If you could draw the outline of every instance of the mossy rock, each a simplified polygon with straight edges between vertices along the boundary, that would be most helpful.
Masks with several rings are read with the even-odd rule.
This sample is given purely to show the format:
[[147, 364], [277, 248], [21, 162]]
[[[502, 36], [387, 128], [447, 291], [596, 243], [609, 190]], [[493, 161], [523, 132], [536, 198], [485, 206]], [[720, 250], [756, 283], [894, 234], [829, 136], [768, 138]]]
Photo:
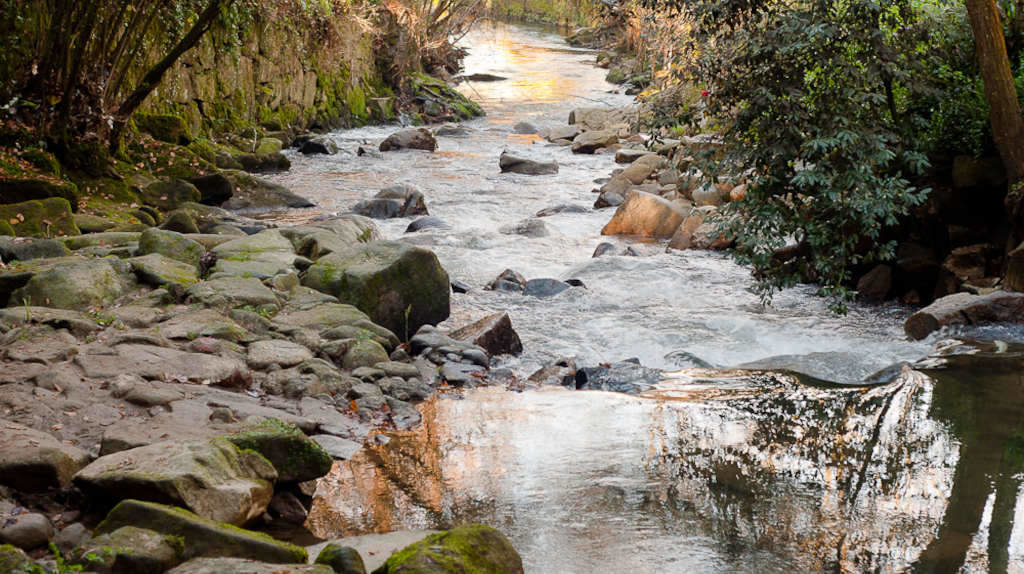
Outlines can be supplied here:
[[14, 203], [51, 198], [63, 198], [76, 205], [79, 198], [79, 188], [73, 183], [51, 178], [45, 179], [12, 179], [0, 180], [0, 197], [5, 201]]
[[105, 307], [127, 292], [131, 285], [128, 278], [120, 267], [123, 263], [109, 259], [81, 259], [47, 269], [33, 276], [26, 285], [12, 294], [13, 301], [27, 301], [31, 304], [62, 309], [83, 310], [93, 307]]
[[146, 229], [139, 238], [139, 255], [146, 255], [154, 253], [194, 266], [198, 266], [200, 259], [206, 251], [203, 246], [179, 233], [174, 231], [158, 229]]
[[45, 200], [15, 204], [0, 205], [0, 220], [6, 221], [14, 231], [14, 235], [21, 237], [51, 237], [82, 234], [75, 222], [71, 212], [71, 204], [62, 197], [51, 197]]
[[410, 81], [414, 94], [424, 99], [440, 105], [448, 109], [459, 119], [466, 120], [485, 115], [484, 109], [442, 80], [422, 73], [415, 73], [411, 76]]
[[31, 572], [35, 564], [21, 549], [9, 544], [0, 545], [0, 572], [8, 573]]
[[366, 568], [361, 556], [356, 549], [333, 542], [326, 545], [316, 558], [315, 564], [322, 564], [330, 566], [336, 574], [366, 574]]
[[207, 519], [183, 509], [166, 505], [129, 499], [123, 501], [113, 508], [106, 518], [95, 530], [97, 535], [113, 532], [125, 526], [137, 526], [168, 535], [179, 537], [184, 541], [184, 558], [207, 557], [241, 557], [276, 564], [300, 564], [308, 562], [308, 554], [304, 548], [276, 540], [267, 535]]
[[184, 119], [180, 116], [168, 114], [153, 114], [139, 113], [134, 116], [134, 122], [139, 130], [148, 133], [158, 140], [169, 143], [181, 145], [189, 145], [193, 139], [188, 126]]
[[494, 528], [481, 524], [471, 524], [428, 536], [424, 539], [407, 547], [391, 556], [382, 566], [374, 570], [373, 574], [520, 574], [524, 572], [521, 558], [507, 538]]
[[399, 335], [407, 337], [426, 324], [438, 324], [450, 315], [450, 287], [448, 277], [434, 253], [426, 249], [392, 241], [375, 241], [365, 244], [360, 244], [321, 258], [305, 273], [303, 285], [334, 296], [344, 303], [352, 304], [367, 314], [372, 321]]
[[280, 482], [302, 482], [315, 479], [327, 474], [332, 467], [333, 459], [326, 451], [294, 425], [275, 419], [265, 419], [241, 432], [224, 438], [242, 449], [249, 449], [258, 452], [268, 459], [278, 472]]
[[5, 220], [0, 220], [0, 236], [8, 236], [12, 237], [16, 235], [13, 226]]
[[197, 267], [192, 264], [182, 262], [157, 253], [151, 253], [139, 257], [135, 257], [129, 260], [140, 283], [146, 284], [156, 287], [165, 287], [177, 298], [183, 298], [187, 288], [199, 282]]
[[53, 154], [42, 149], [34, 148], [22, 152], [21, 158], [26, 161], [42, 173], [60, 178], [61, 172], [61, 168], [59, 162]]
[[191, 202], [199, 202], [202, 196], [200, 191], [193, 185], [186, 181], [174, 179], [167, 181], [158, 181], [140, 190], [140, 199], [147, 204], [158, 208], [162, 210], [169, 211], [177, 209], [183, 204]]
[[267, 137], [260, 140], [255, 152], [258, 154], [265, 154], [278, 153], [282, 151], [284, 147], [284, 142], [276, 138]]
[[103, 232], [116, 227], [117, 223], [108, 219], [94, 215], [80, 213], [74, 215], [74, 222], [81, 232], [85, 234]]
[[381, 344], [372, 339], [359, 340], [353, 345], [347, 349], [342, 361], [342, 367], [349, 370], [354, 370], [361, 367], [372, 367], [378, 363], [385, 362], [389, 359], [387, 352]]
[[164, 572], [181, 563], [184, 552], [184, 541], [180, 537], [163, 534], [147, 529], [134, 526], [124, 526], [110, 533], [98, 536], [72, 551], [68, 558], [69, 563], [85, 566], [89, 571], [98, 571], [119, 573], [138, 572]]
[[110, 232], [97, 233], [66, 238], [61, 240], [70, 250], [77, 250], [95, 247], [118, 247], [131, 246], [136, 244], [140, 241], [141, 233], [137, 232], [130, 232], [108, 231]]
[[175, 210], [167, 215], [165, 220], [160, 227], [165, 230], [185, 234], [198, 234], [200, 231], [195, 221], [188, 211], [184, 210]]

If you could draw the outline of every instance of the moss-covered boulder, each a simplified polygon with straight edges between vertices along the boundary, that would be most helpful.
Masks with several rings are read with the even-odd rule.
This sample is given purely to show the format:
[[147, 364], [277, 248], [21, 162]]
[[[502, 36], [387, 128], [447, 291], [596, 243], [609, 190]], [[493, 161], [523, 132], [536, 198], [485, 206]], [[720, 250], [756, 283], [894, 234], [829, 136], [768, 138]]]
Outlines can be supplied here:
[[139, 237], [139, 255], [159, 254], [174, 260], [194, 266], [198, 266], [200, 259], [206, 251], [203, 246], [179, 233], [173, 231], [157, 229], [148, 229]]
[[275, 419], [266, 419], [250, 426], [243, 432], [223, 437], [241, 449], [248, 449], [258, 452], [271, 462], [277, 471], [281, 482], [302, 482], [315, 479], [325, 475], [330, 471], [334, 459], [326, 451], [294, 425]]
[[242, 237], [219, 245], [212, 250], [219, 256], [213, 271], [214, 275], [252, 277], [264, 279], [292, 271], [295, 258], [294, 248], [289, 240], [276, 230], [266, 230], [251, 236]]
[[138, 129], [149, 134], [158, 140], [169, 143], [181, 145], [189, 145], [193, 139], [187, 123], [181, 116], [166, 114], [157, 114], [137, 113], [134, 117], [134, 121]]
[[9, 544], [0, 545], [0, 572], [10, 573], [31, 572], [35, 564], [21, 549]]
[[459, 120], [466, 120], [485, 115], [483, 108], [442, 80], [426, 74], [418, 73], [412, 75], [410, 85], [413, 92], [423, 104], [423, 113], [433, 119], [440, 119], [452, 116]]
[[186, 289], [199, 282], [198, 270], [195, 265], [178, 261], [157, 253], [152, 253], [147, 255], [133, 258], [129, 260], [139, 282], [150, 286], [167, 288], [172, 294], [179, 298], [184, 296]]
[[189, 559], [197, 557], [241, 557], [276, 564], [306, 563], [309, 557], [305, 549], [276, 540], [265, 534], [254, 532], [204, 518], [181, 508], [136, 500], [124, 500], [112, 509], [105, 519], [95, 530], [96, 535], [113, 532], [125, 526], [137, 526], [168, 535], [179, 537], [184, 541], [184, 558]]
[[81, 232], [86, 234], [104, 232], [117, 226], [116, 222], [99, 216], [88, 214], [80, 213], [74, 215], [74, 222]]
[[10, 236], [12, 237], [16, 235], [15, 231], [12, 225], [8, 221], [4, 220], [0, 220], [0, 236]]
[[407, 547], [391, 556], [384, 565], [374, 570], [373, 574], [519, 574], [524, 572], [521, 558], [504, 535], [492, 527], [480, 524], [472, 524], [435, 534]]
[[14, 203], [51, 198], [63, 198], [72, 203], [78, 203], [79, 193], [77, 186], [73, 183], [55, 178], [46, 178], [44, 179], [6, 179], [0, 180], [0, 197], [6, 202]]
[[63, 198], [51, 198], [17, 203], [0, 205], [0, 219], [10, 225], [17, 237], [51, 237], [80, 235], [82, 233], [75, 224], [72, 214], [72, 207], [68, 200]]
[[134, 526], [124, 526], [112, 532], [95, 537], [71, 552], [67, 559], [69, 563], [85, 566], [89, 572], [132, 573], [164, 572], [181, 563], [184, 553], [184, 542], [181, 538]]
[[62, 309], [84, 310], [93, 307], [105, 307], [126, 293], [132, 285], [123, 262], [106, 258], [100, 259], [81, 259], [77, 260], [72, 259], [64, 264], [47, 269], [38, 273], [31, 278], [26, 285], [12, 294], [13, 301], [27, 301], [31, 304]]
[[276, 311], [280, 305], [277, 295], [263, 284], [259, 279], [252, 277], [223, 277], [202, 282], [190, 288], [187, 293], [190, 301], [212, 308], [224, 310], [248, 306], [270, 312]]
[[60, 257], [68, 255], [69, 251], [63, 243], [57, 240], [40, 238], [22, 239], [11, 239], [3, 236], [0, 240], [0, 260], [5, 262], [18, 261], [25, 261], [37, 259]]
[[265, 137], [260, 140], [256, 148], [255, 153], [260, 154], [278, 153], [282, 151], [284, 147], [284, 143], [280, 139], [269, 137]]
[[366, 568], [362, 559], [359, 553], [356, 549], [332, 542], [326, 545], [316, 558], [315, 563], [327, 565], [331, 567], [336, 574], [366, 574]]
[[127, 498], [179, 504], [208, 519], [241, 525], [259, 516], [266, 510], [272, 496], [277, 473], [269, 462], [256, 452], [239, 449], [228, 441], [220, 439], [160, 443], [119, 452], [99, 458], [76, 474], [73, 481], [85, 492], [119, 498]]
[[372, 339], [358, 340], [348, 348], [343, 357], [342, 362], [343, 368], [353, 370], [362, 367], [372, 367], [379, 363], [388, 361], [389, 357], [387, 352], [381, 344]]
[[367, 314], [372, 321], [402, 336], [414, 333], [424, 324], [438, 324], [450, 315], [450, 289], [448, 276], [432, 251], [400, 242], [388, 241], [376, 241], [357, 245], [321, 258], [307, 272], [303, 280], [304, 285], [334, 296], [344, 303], [352, 304]]
[[157, 181], [141, 189], [139, 198], [145, 203], [166, 211], [178, 209], [182, 204], [201, 201], [202, 195], [198, 188], [186, 181], [178, 179], [173, 179], [166, 181]]
[[168, 214], [164, 221], [160, 226], [161, 229], [182, 234], [198, 234], [200, 230], [196, 222], [190, 213], [185, 210], [175, 210]]

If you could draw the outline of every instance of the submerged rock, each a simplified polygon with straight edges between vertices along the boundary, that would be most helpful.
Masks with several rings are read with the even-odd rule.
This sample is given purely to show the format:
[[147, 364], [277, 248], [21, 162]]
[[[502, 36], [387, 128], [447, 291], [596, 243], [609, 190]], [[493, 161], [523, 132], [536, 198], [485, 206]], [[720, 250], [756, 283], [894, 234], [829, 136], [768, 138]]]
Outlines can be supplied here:
[[299, 148], [299, 152], [305, 155], [335, 155], [338, 151], [338, 147], [330, 137], [326, 136], [316, 136], [304, 142]]
[[448, 574], [456, 572], [498, 574], [520, 574], [524, 572], [521, 558], [506, 537], [494, 528], [480, 524], [470, 524], [432, 535], [392, 555], [385, 563], [372, 574]]
[[661, 371], [656, 369], [648, 368], [641, 365], [638, 360], [633, 359], [595, 367], [586, 367], [576, 370], [575, 377], [575, 387], [580, 390], [599, 390], [635, 394], [651, 389], [661, 378]]
[[558, 173], [559, 169], [557, 161], [553, 160], [549, 161], [541, 161], [518, 156], [511, 154], [508, 150], [504, 150], [499, 159], [499, 166], [502, 173], [515, 173], [529, 175], [541, 175], [554, 174]]
[[571, 284], [556, 279], [548, 278], [530, 279], [524, 286], [524, 295], [542, 298], [552, 297], [570, 288]]
[[411, 233], [429, 229], [450, 229], [451, 227], [448, 223], [436, 217], [431, 216], [421, 217], [410, 223], [404, 233]]

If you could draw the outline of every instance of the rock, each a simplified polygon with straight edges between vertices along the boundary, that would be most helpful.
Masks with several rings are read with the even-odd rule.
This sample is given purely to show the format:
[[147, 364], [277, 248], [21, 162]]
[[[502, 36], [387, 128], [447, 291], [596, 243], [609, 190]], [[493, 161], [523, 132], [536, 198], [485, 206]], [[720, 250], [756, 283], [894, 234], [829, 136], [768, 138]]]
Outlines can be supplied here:
[[709, 185], [695, 189], [692, 193], [692, 197], [693, 201], [696, 206], [712, 206], [716, 207], [721, 206], [724, 202], [721, 192], [715, 186]]
[[540, 238], [549, 236], [551, 233], [546, 223], [539, 219], [527, 219], [511, 225], [504, 226], [499, 229], [500, 233], [507, 235], [518, 235], [533, 238]]
[[240, 449], [250, 449], [263, 455], [274, 467], [281, 482], [302, 482], [315, 479], [325, 475], [330, 471], [333, 459], [327, 452], [295, 426], [276, 419], [266, 419], [248, 427], [243, 432], [223, 437]]
[[48, 518], [44, 515], [36, 513], [24, 513], [9, 517], [5, 517], [5, 521], [0, 526], [0, 543], [9, 544], [22, 549], [29, 550], [46, 545], [54, 535], [54, 529]]
[[101, 352], [88, 352], [80, 354], [74, 360], [84, 371], [86, 376], [92, 378], [109, 378], [125, 372], [135, 373], [147, 379], [216, 383], [231, 378], [236, 374], [246, 372], [245, 364], [236, 359], [197, 353], [191, 353], [157, 346], [136, 344], [123, 344], [115, 346], [113, 353], [106, 349]]
[[654, 172], [664, 166], [666, 162], [664, 158], [656, 154], [647, 154], [635, 160], [627, 167], [623, 171], [620, 175], [635, 185], [641, 184], [655, 173]]
[[360, 383], [353, 386], [346, 397], [355, 401], [359, 409], [372, 410], [378, 410], [382, 408], [386, 405], [386, 400], [381, 390], [377, 385], [369, 383]]
[[373, 574], [442, 574], [456, 572], [478, 572], [492, 574], [520, 574], [524, 572], [521, 558], [504, 535], [489, 526], [478, 524], [470, 524], [430, 536], [392, 555], [383, 566], [375, 570]]
[[858, 280], [856, 288], [858, 296], [868, 300], [881, 301], [886, 299], [892, 287], [893, 274], [890, 266], [883, 264], [878, 264]]
[[330, 137], [326, 136], [317, 136], [306, 141], [299, 147], [299, 152], [305, 155], [334, 155], [338, 153], [338, 147]]
[[357, 342], [348, 349], [344, 355], [342, 362], [342, 367], [349, 370], [364, 367], [369, 367], [388, 360], [388, 353], [378, 342], [371, 340], [362, 340]]
[[510, 292], [521, 292], [526, 284], [526, 279], [520, 274], [511, 269], [507, 269], [500, 274], [489, 284], [485, 288], [485, 290], [503, 291]]
[[918, 340], [925, 338], [932, 332], [944, 327], [963, 325], [981, 325], [1000, 322], [1017, 323], [1024, 321], [1024, 294], [999, 291], [980, 296], [967, 293], [957, 293], [938, 299], [930, 305], [912, 315], [905, 323], [905, 332], [911, 339]]
[[191, 144], [192, 138], [187, 124], [182, 116], [166, 114], [135, 113], [132, 119], [138, 129], [149, 134], [159, 141], [185, 146]]
[[602, 235], [634, 235], [659, 238], [670, 238], [689, 213], [677, 205], [657, 196], [647, 193], [636, 191], [631, 191], [626, 195], [626, 200], [617, 210], [611, 221], [602, 230]]
[[588, 213], [590, 210], [582, 206], [570, 204], [562, 204], [540, 210], [535, 215], [539, 218], [551, 216], [563, 213]]
[[[73, 549], [81, 545], [91, 538], [91, 534], [84, 524], [77, 522], [67, 526], [55, 535], [53, 541], [59, 550], [66, 555]], [[2, 559], [0, 559], [0, 571], [2, 571]]]
[[615, 255], [616, 248], [614, 244], [606, 242], [601, 242], [595, 249], [594, 253], [592, 254], [592, 258], [596, 258], [601, 257], [607, 255]]
[[202, 245], [176, 232], [158, 229], [148, 229], [139, 236], [139, 244], [138, 251], [139, 255], [158, 254], [168, 258], [192, 265], [194, 267], [198, 266], [201, 257], [206, 251]]
[[74, 215], [74, 222], [81, 232], [86, 234], [106, 231], [118, 225], [115, 222], [98, 216], [80, 213]]
[[8, 263], [15, 261], [27, 261], [37, 259], [62, 257], [69, 254], [68, 248], [60, 241], [52, 239], [32, 238], [15, 238], [0, 237], [0, 261]]
[[[1001, 254], [998, 249], [989, 244], [982, 243], [954, 248], [943, 263], [943, 269], [961, 281], [979, 280], [989, 275], [989, 268], [994, 266], [989, 263], [998, 259]], [[994, 273], [999, 269], [992, 269]]]
[[1020, 292], [1024, 290], [1024, 242], [1007, 255], [1007, 266], [1003, 284], [1009, 289]]
[[455, 339], [467, 341], [484, 349], [492, 356], [506, 354], [519, 355], [523, 350], [522, 342], [513, 328], [508, 313], [503, 312], [490, 315], [470, 324], [451, 332], [450, 336]]
[[140, 382], [132, 387], [123, 397], [124, 401], [144, 407], [165, 406], [175, 401], [180, 400], [185, 398], [184, 394], [178, 390], [156, 386], [159, 384], [154, 383]]
[[362, 449], [362, 445], [354, 441], [330, 435], [314, 435], [310, 438], [316, 442], [327, 452], [334, 458], [340, 460], [348, 460]]
[[618, 132], [610, 130], [596, 130], [594, 131], [587, 131], [579, 135], [573, 140], [572, 147], [572, 151], [575, 153], [593, 154], [598, 150], [618, 143], [619, 139]]
[[231, 442], [223, 439], [211, 439], [160, 443], [119, 452], [101, 457], [81, 470], [74, 478], [75, 484], [87, 492], [101, 493], [111, 497], [170, 502], [181, 505], [211, 520], [241, 525], [261, 515], [270, 502], [277, 473], [267, 460], [254, 452], [237, 449]]
[[216, 246], [212, 251], [217, 254], [217, 261], [212, 271], [212, 280], [229, 276], [254, 277], [260, 279], [266, 279], [282, 273], [288, 273], [294, 269], [295, 251], [291, 242], [277, 230], [264, 230], [254, 235], [235, 239]]
[[13, 301], [27, 301], [33, 304], [62, 309], [84, 309], [107, 306], [123, 294], [130, 285], [126, 267], [121, 262], [108, 259], [71, 259], [66, 262], [37, 273], [23, 287], [12, 293]]
[[668, 250], [684, 250], [692, 248], [696, 248], [694, 237], [696, 233], [704, 224], [704, 215], [696, 212], [686, 218], [673, 234], [667, 246]]
[[545, 138], [552, 142], [559, 140], [573, 141], [581, 132], [580, 127], [576, 125], [569, 125], [567, 126], [559, 126], [549, 129]]
[[133, 258], [129, 260], [140, 283], [146, 284], [156, 287], [165, 287], [174, 294], [183, 296], [186, 289], [199, 281], [198, 272], [195, 265], [181, 262], [157, 253]]
[[290, 564], [265, 564], [260, 562], [238, 558], [198, 558], [189, 561], [167, 572], [166, 574], [334, 574], [330, 566], [324, 565]]
[[441, 367], [440, 372], [441, 378], [451, 386], [471, 388], [477, 386], [478, 381], [486, 374], [486, 368], [478, 365], [470, 365], [462, 363], [447, 362]]
[[435, 135], [441, 137], [463, 137], [471, 134], [473, 130], [461, 124], [445, 124], [435, 129]]
[[606, 365], [576, 369], [574, 387], [581, 390], [599, 390], [635, 394], [651, 389], [663, 377], [660, 370], [643, 367], [637, 360], [628, 360]]
[[554, 296], [572, 287], [567, 283], [556, 279], [544, 278], [529, 280], [525, 285], [523, 295], [545, 298]]
[[449, 224], [439, 218], [431, 216], [420, 217], [409, 224], [404, 233], [411, 233], [421, 231], [427, 229], [448, 229], [452, 228]]
[[202, 309], [177, 315], [159, 324], [154, 331], [167, 339], [183, 339], [194, 340], [204, 338], [210, 338], [236, 342], [248, 339], [249, 335], [246, 330], [236, 323], [230, 318], [215, 310], [207, 309]]
[[251, 369], [264, 370], [273, 365], [277, 365], [283, 368], [287, 368], [301, 363], [314, 357], [311, 351], [304, 346], [290, 341], [282, 340], [267, 340], [251, 343], [248, 348], [248, 355], [247, 362]]
[[23, 572], [33, 572], [33, 567], [37, 566], [23, 551], [11, 545], [0, 545], [0, 572], [8, 572], [12, 573]]
[[4, 203], [17, 203], [54, 198], [61, 198], [73, 203], [77, 203], [79, 196], [79, 191], [76, 184], [54, 178], [46, 179], [13, 178], [0, 180], [0, 196]]
[[332, 542], [327, 544], [321, 551], [317, 557], [314, 563], [330, 566], [335, 574], [366, 574], [367, 571], [361, 556], [354, 548], [343, 546], [341, 544]]
[[432, 133], [427, 128], [411, 128], [398, 131], [390, 135], [380, 144], [379, 149], [382, 152], [405, 149], [415, 149], [433, 152], [437, 147], [437, 142]]
[[634, 107], [619, 108], [597, 107], [593, 108], [579, 108], [570, 112], [568, 123], [576, 126], [585, 131], [603, 130], [612, 128], [623, 129], [627, 132], [635, 132], [637, 124], [639, 120], [638, 109]]
[[531, 123], [523, 121], [520, 121], [513, 126], [512, 133], [515, 134], [521, 135], [538, 134], [540, 130], [536, 126]]
[[227, 209], [257, 211], [272, 209], [289, 208], [305, 208], [315, 206], [307, 199], [299, 196], [285, 187], [251, 175], [245, 172], [236, 170], [226, 170], [221, 172], [232, 184], [234, 189], [232, 197], [222, 205]]
[[540, 161], [517, 156], [512, 154], [508, 150], [504, 150], [499, 159], [499, 166], [502, 173], [515, 173], [529, 175], [545, 175], [558, 173], [559, 170], [557, 161], [553, 160], [549, 161]]
[[133, 526], [124, 526], [114, 531], [97, 537], [70, 554], [70, 562], [86, 566], [91, 570], [97, 570], [122, 573], [164, 572], [179, 564], [184, 553], [184, 544], [180, 538]]
[[433, 394], [433, 390], [430, 386], [416, 378], [411, 378], [407, 380], [397, 377], [389, 377], [382, 380], [378, 383], [379, 387], [384, 394], [404, 402], [407, 401], [420, 401], [425, 400]]
[[390, 241], [374, 241], [323, 257], [306, 272], [302, 284], [333, 296], [344, 302], [352, 304], [367, 314], [374, 323], [381, 325], [395, 333], [415, 332], [423, 324], [437, 324], [448, 317], [450, 312], [450, 290], [448, 276], [432, 251], [402, 243]]
[[617, 207], [622, 204], [625, 200], [624, 196], [620, 193], [616, 191], [602, 191], [593, 205], [595, 209], [601, 209], [609, 207]]
[[274, 519], [295, 525], [302, 525], [306, 520], [308, 515], [308, 511], [302, 503], [292, 492], [283, 491], [275, 493], [268, 509], [270, 514]]
[[199, 190], [189, 182], [178, 179], [164, 181], [157, 181], [141, 189], [139, 193], [140, 199], [145, 203], [153, 206], [163, 211], [170, 211], [178, 209], [185, 202], [200, 202], [202, 195]]
[[615, 158], [616, 163], [623, 164], [630, 164], [640, 158], [651, 154], [651, 152], [645, 149], [622, 148], [622, 149], [617, 150]]
[[251, 277], [225, 277], [205, 281], [189, 288], [187, 292], [190, 301], [201, 303], [205, 306], [220, 309], [234, 308], [244, 306], [250, 306], [262, 309], [275, 309], [279, 307], [278, 297], [258, 279]]
[[461, 281], [455, 280], [451, 282], [452, 293], [461, 294], [467, 293], [472, 289], [469, 285]]
[[16, 237], [51, 237], [76, 236], [82, 234], [74, 222], [72, 215], [72, 206], [66, 198], [52, 198], [9, 204], [0, 204], [0, 222], [8, 224]]
[[234, 193], [234, 186], [231, 181], [221, 173], [212, 174], [196, 177], [189, 180], [200, 192], [201, 196], [200, 201], [201, 204], [212, 206], [219, 206], [231, 199]]
[[[113, 532], [125, 526], [135, 526], [152, 530], [163, 534], [182, 538], [184, 545], [184, 558], [234, 556], [276, 564], [304, 564], [308, 558], [306, 551], [299, 547], [275, 540], [267, 535], [222, 524], [179, 508], [136, 500], [124, 500], [113, 508], [96, 530], [97, 535]], [[225, 574], [231, 570], [209, 570], [210, 574]], [[253, 570], [242, 570], [249, 573]]]
[[168, 214], [165, 220], [160, 226], [161, 229], [182, 234], [199, 234], [199, 229], [195, 221], [189, 213], [180, 210], [176, 210]]
[[372, 199], [359, 202], [352, 210], [360, 215], [376, 219], [386, 219], [398, 217], [410, 217], [418, 215], [427, 215], [428, 211], [422, 193], [413, 186], [406, 184], [397, 184], [384, 189]]

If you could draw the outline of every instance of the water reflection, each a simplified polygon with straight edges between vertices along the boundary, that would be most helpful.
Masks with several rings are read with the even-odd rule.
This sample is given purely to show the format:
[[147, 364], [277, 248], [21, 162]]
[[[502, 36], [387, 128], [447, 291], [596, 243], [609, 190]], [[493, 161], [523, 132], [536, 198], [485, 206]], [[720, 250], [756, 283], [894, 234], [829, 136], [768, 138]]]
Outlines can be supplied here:
[[425, 405], [422, 429], [384, 436], [349, 463], [339, 464], [320, 488], [309, 522], [322, 537], [406, 528], [443, 527], [467, 521], [485, 521], [505, 530], [522, 553], [529, 572], [611, 572], [629, 569], [646, 572], [865, 572], [1024, 571], [1024, 524], [1013, 519], [1022, 511], [1021, 472], [1024, 461], [1024, 382], [1021, 377], [1024, 351], [951, 355], [925, 373], [907, 370], [896, 382], [875, 387], [842, 389], [807, 386], [786, 375], [688, 370], [641, 397], [557, 389], [517, 394], [494, 390], [475, 391], [463, 400], [440, 399]]

